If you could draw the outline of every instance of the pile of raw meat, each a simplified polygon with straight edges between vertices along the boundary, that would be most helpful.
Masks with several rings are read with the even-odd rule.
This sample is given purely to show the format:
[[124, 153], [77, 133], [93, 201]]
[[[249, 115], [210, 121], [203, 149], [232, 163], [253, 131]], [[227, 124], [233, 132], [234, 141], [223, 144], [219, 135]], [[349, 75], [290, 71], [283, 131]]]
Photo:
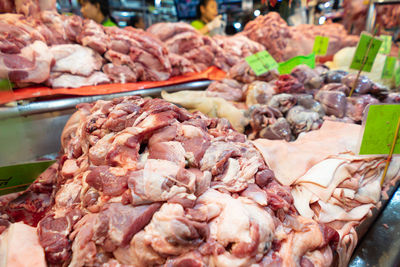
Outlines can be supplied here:
[[[243, 36], [229, 37], [220, 37], [218, 42], [201, 34], [185, 23], [160, 23], [149, 28], [147, 32], [129, 27], [122, 29], [115, 27], [104, 27], [91, 20], [83, 20], [79, 17], [74, 15], [70, 16], [59, 15], [51, 8], [39, 8], [39, 3], [32, 1], [25, 5], [17, 1], [16, 11], [22, 14], [15, 14], [9, 13], [0, 15], [0, 59], [2, 63], [0, 69], [0, 78], [8, 78], [18, 87], [23, 87], [43, 83], [54, 88], [67, 87], [71, 88], [112, 82], [121, 83], [144, 81], [159, 81], [166, 80], [173, 76], [181, 75], [185, 73], [202, 71], [211, 66], [216, 66], [226, 71], [241, 59], [254, 53], [264, 50], [263, 46], [250, 40]], [[23, 8], [31, 5], [27, 11]]]
[[[319, 129], [325, 120], [333, 120], [360, 124], [363, 118], [364, 110], [368, 104], [387, 103], [400, 103], [400, 94], [395, 92], [390, 93], [387, 88], [370, 80], [362, 74], [352, 96], [348, 96], [356, 78], [356, 74], [338, 70], [333, 71], [324, 66], [320, 65], [313, 69], [305, 65], [300, 65], [293, 69], [290, 74], [279, 75], [277, 71], [270, 71], [257, 77], [244, 59], [230, 69], [225, 79], [213, 82], [201, 96], [198, 92], [184, 91], [170, 94], [162, 93], [163, 98], [169, 101], [190, 109], [198, 110], [212, 117], [220, 117], [228, 119], [235, 129], [246, 134], [249, 139], [265, 138], [273, 140], [282, 139], [289, 141], [295, 140], [301, 133]], [[229, 110], [236, 115], [227, 114], [222, 110]], [[223, 106], [218, 103], [224, 100]], [[213, 103], [211, 108], [208, 104]]]
[[343, 26], [339, 24], [333, 23], [321, 25], [302, 25], [291, 27], [282, 19], [278, 13], [271, 12], [266, 15], [257, 17], [257, 18], [246, 25], [242, 33], [250, 39], [263, 45], [274, 58], [278, 61], [284, 61], [296, 56], [309, 54], [312, 52], [315, 36], [318, 35], [329, 37], [329, 43], [327, 56], [333, 55], [342, 48], [356, 45], [358, 41], [358, 36], [353, 36], [348, 34]]
[[226, 72], [246, 57], [266, 49], [279, 61], [298, 55], [310, 54], [315, 36], [329, 33], [330, 43], [328, 54], [333, 54], [342, 47], [354, 45], [358, 39], [347, 35], [340, 25], [332, 24], [321, 26], [302, 25], [295, 28], [289, 27], [275, 12], [260, 17], [247, 25], [244, 32], [230, 37], [218, 36], [212, 38], [201, 34], [189, 25], [184, 23], [161, 23], [151, 26], [146, 32], [130, 27], [121, 29], [116, 27], [104, 27], [91, 20], [84, 20], [74, 15], [70, 16], [60, 15], [55, 11], [55, 2], [42, 0], [38, 1], [5, 1], [0, 8], [5, 11], [18, 13], [6, 13], [0, 15], [0, 62], [0, 78], [9, 78], [18, 88], [43, 83], [54, 88], [67, 87], [71, 88], [108, 83], [122, 83], [142, 81], [162, 81], [182, 74], [201, 71], [211, 66], [216, 66]]
[[209, 119], [200, 113], [191, 114], [185, 110], [160, 99], [144, 99], [137, 97], [127, 97], [112, 100], [80, 105], [78, 112], [73, 115], [65, 127], [62, 136], [62, 154], [57, 162], [43, 173], [29, 189], [2, 207], [0, 221], [0, 253], [8, 266], [24, 261], [40, 266], [53, 265], [84, 266], [115, 266], [119, 264], [137, 266], [248, 266], [255, 264], [262, 266], [331, 266], [340, 235], [331, 227], [300, 215], [295, 208], [290, 187], [281, 185], [256, 148], [245, 136], [233, 130], [225, 119]]
[[0, 44], [1, 58], [3, 63], [0, 72], [2, 78], [8, 78], [20, 87], [35, 83], [45, 83], [53, 88], [62, 87], [76, 87], [113, 82], [155, 81], [169, 79], [172, 70], [168, 57], [168, 52], [157, 38], [142, 31], [128, 27], [124, 29], [112, 28], [106, 28], [90, 20], [83, 20], [77, 16], [62, 16], [53, 11], [43, 11], [33, 16], [26, 17], [15, 14], [6, 14], [0, 15], [0, 35], [2, 36]]
[[147, 31], [158, 37], [166, 46], [170, 54], [172, 64], [184, 69], [177, 69], [181, 72], [186, 70], [185, 69], [197, 71], [202, 70], [213, 65], [225, 71], [227, 71], [240, 60], [255, 53], [265, 50], [264, 46], [251, 40], [244, 36], [238, 35], [229, 37], [217, 36], [213, 38], [199, 34], [195, 29], [188, 24], [184, 23], [159, 23], [150, 27]]

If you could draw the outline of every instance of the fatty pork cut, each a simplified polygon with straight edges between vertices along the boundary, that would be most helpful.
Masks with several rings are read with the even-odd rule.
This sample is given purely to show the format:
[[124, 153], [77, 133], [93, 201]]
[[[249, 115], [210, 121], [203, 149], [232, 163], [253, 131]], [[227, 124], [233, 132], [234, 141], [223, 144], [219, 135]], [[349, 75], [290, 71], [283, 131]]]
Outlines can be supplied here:
[[[98, 101], [92, 104], [82, 104], [66, 125], [62, 135], [62, 154], [58, 161], [41, 175], [29, 189], [2, 208], [2, 220], [9, 222], [3, 224], [0, 247], [0, 255], [5, 255], [6, 265], [26, 257], [41, 266], [147, 266], [331, 266], [339, 234], [329, 226], [299, 215], [296, 211], [289, 187], [280, 184], [254, 145], [246, 140], [245, 136], [233, 130], [225, 119], [211, 119], [198, 112], [193, 114], [161, 99], [144, 99], [137, 97], [127, 97], [107, 101]], [[19, 228], [25, 231], [27, 236], [23, 247], [28, 248], [15, 254], [16, 248], [21, 245], [21, 237], [14, 235]], [[35, 260], [29, 251], [37, 251]]]

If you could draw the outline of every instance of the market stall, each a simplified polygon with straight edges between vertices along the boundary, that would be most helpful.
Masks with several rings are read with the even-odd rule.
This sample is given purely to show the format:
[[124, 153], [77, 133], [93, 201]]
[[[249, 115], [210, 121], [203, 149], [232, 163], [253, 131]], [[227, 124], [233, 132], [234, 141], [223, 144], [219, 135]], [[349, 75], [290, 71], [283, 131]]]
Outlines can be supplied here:
[[[175, 1], [176, 10], [171, 12], [172, 2], [155, 1], [149, 8], [147, 1], [110, 1], [110, 14], [120, 14], [116, 25], [126, 26], [129, 14], [142, 12], [148, 29], [102, 25], [94, 20], [63, 12], [79, 13], [79, 4], [74, 2], [40, 0], [18, 1], [8, 0], [0, 5], [0, 208], [0, 266], [366, 266], [370, 264], [399, 265], [398, 218], [397, 214], [400, 174], [400, 162], [397, 138], [400, 125], [400, 63], [397, 9], [380, 8], [376, 14], [378, 23], [369, 27], [369, 32], [351, 34], [348, 28], [359, 21], [354, 17], [350, 22], [351, 6], [346, 0], [343, 6], [333, 1], [312, 1], [308, 4], [289, 1], [212, 1], [219, 9], [208, 22], [208, 16], [197, 17], [210, 31], [197, 30], [188, 23], [195, 18], [196, 5]], [[348, 17], [340, 22], [341, 13]], [[228, 29], [229, 22], [236, 30]], [[208, 9], [206, 0], [202, 10]]]

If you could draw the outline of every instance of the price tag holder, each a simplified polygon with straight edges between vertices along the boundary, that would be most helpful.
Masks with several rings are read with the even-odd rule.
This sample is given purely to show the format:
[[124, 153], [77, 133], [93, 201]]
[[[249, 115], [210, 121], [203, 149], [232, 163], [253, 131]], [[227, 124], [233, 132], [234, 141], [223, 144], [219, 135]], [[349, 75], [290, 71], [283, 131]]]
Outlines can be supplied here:
[[[359, 154], [362, 155], [385, 155], [389, 154], [395, 133], [396, 129], [396, 125], [400, 116], [400, 105], [392, 104], [382, 104], [378, 105], [369, 105], [366, 118], [363, 122], [363, 128], [362, 141], [361, 139]], [[400, 139], [398, 139], [394, 148], [393, 154], [400, 154]]]
[[271, 70], [276, 69], [280, 66], [278, 64], [274, 59], [267, 51], [262, 51], [245, 58], [246, 61], [255, 73], [258, 76], [263, 74]]
[[395, 70], [396, 63], [396, 59], [395, 57], [387, 56], [385, 62], [381, 77], [383, 79], [390, 79], [393, 77]]
[[[362, 71], [370, 72], [371, 70], [377, 54], [381, 46], [382, 42], [383, 41], [378, 38], [373, 38], [370, 34], [364, 33], [362, 33], [359, 41], [354, 55], [350, 66], [351, 69], [360, 70], [362, 69]], [[362, 66], [363, 62], [364, 61], [364, 57], [367, 57], [365, 63], [363, 68]], [[371, 46], [369, 50], [368, 50], [371, 40], [372, 40]], [[367, 54], [368, 51], [368, 56]]]
[[280, 74], [290, 74], [291, 72], [296, 66], [304, 64], [308, 66], [313, 69], [315, 68], [315, 55], [316, 54], [312, 53], [310, 55], [304, 56], [300, 56], [294, 57], [290, 59], [287, 61], [279, 63], [279, 65], [278, 69]]
[[45, 170], [56, 161], [54, 159], [49, 161], [44, 161], [29, 163], [8, 166], [0, 167], [0, 195], [3, 195], [16, 192], [21, 191], [25, 189]]
[[380, 35], [380, 37], [383, 41], [383, 42], [378, 52], [386, 55], [390, 54], [392, 43], [392, 36], [388, 35]]
[[316, 36], [314, 41], [313, 52], [316, 55], [322, 55], [320, 56], [326, 55], [328, 49], [329, 41], [329, 37], [320, 36]]

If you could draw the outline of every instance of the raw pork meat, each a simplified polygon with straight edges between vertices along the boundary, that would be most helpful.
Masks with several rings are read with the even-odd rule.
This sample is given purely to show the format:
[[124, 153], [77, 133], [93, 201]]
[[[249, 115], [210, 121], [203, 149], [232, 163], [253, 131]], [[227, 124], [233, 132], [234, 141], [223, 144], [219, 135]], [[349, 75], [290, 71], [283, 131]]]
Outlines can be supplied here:
[[109, 49], [107, 53], [118, 53], [119, 57], [124, 57], [123, 61], [119, 64], [113, 60], [112, 54], [110, 58], [113, 64], [122, 65], [127, 65], [138, 75], [138, 80], [149, 81], [154, 81], [165, 80], [170, 77], [172, 70], [167, 51], [163, 44], [152, 35], [143, 31], [129, 27], [122, 29], [115, 27], [108, 27], [105, 30], [109, 39], [108, 47]]
[[22, 14], [28, 17], [29, 16], [38, 16], [39, 12], [48, 10], [52, 11], [56, 11], [56, 0], [14, 0], [15, 8], [17, 13]]
[[5, 266], [26, 267], [30, 266], [47, 267], [43, 248], [40, 246], [38, 238], [36, 231], [36, 228], [30, 226], [22, 223], [13, 223], [0, 237], [0, 265]]
[[347, 103], [346, 116], [353, 120], [357, 122], [361, 122], [363, 118], [365, 108], [370, 104], [372, 105], [381, 103], [377, 99], [368, 94], [364, 95], [356, 96], [353, 96], [347, 99]]
[[69, 73], [63, 72], [51, 72], [49, 79], [45, 83], [54, 88], [75, 88], [85, 86], [95, 85], [107, 83], [110, 83], [108, 76], [102, 72], [98, 71], [94, 71], [88, 76], [74, 75]]
[[232, 67], [227, 74], [227, 78], [234, 79], [240, 82], [245, 83], [250, 83], [256, 80], [264, 81], [268, 82], [278, 78], [279, 77], [279, 73], [275, 70], [269, 71], [259, 76], [256, 76], [254, 72], [250, 67], [247, 62], [243, 59]]
[[184, 57], [180, 55], [172, 53], [169, 53], [169, 60], [171, 64], [172, 70], [171, 76], [177, 76], [182, 75], [186, 73], [199, 72], [201, 69], [191, 61]]
[[214, 36], [213, 38], [216, 42], [224, 51], [230, 59], [234, 59], [235, 64], [246, 57], [261, 51], [265, 51], [265, 47], [259, 43], [253, 41], [242, 35], [237, 34], [232, 36]]
[[288, 26], [278, 13], [271, 12], [263, 16], [258, 16], [255, 20], [251, 21], [246, 25], [242, 34], [243, 34], [252, 40], [262, 44], [277, 61], [284, 61], [299, 55], [306, 55], [311, 53], [315, 36], [318, 35], [328, 36], [330, 39], [330, 43], [327, 55], [333, 55], [338, 51], [344, 47], [357, 45], [358, 40], [357, 36], [348, 36], [344, 28], [344, 27], [339, 24], [311, 25], [301, 25], [294, 27]]
[[[235, 266], [267, 265], [272, 263], [296, 266], [305, 263], [326, 266], [331, 265], [339, 234], [330, 227], [299, 215], [294, 208], [290, 188], [280, 185], [256, 148], [245, 136], [234, 131], [225, 120], [211, 119], [200, 113], [192, 114], [160, 99], [144, 99], [137, 97], [126, 97], [112, 100], [80, 105], [79, 110], [67, 124], [62, 136], [63, 152], [55, 166], [46, 171], [51, 173], [35, 182], [37, 186], [52, 179], [46, 188], [52, 201], [44, 213], [31, 212], [36, 216], [38, 244], [29, 242], [34, 250], [44, 252], [47, 265], [58, 265], [68, 262], [72, 266], [98, 265], [102, 266], [119, 265], [148, 266], [158, 265]], [[17, 217], [9, 211], [9, 204], [16, 210], [28, 202], [15, 201], [6, 205], [6, 213], [12, 221], [28, 220], [23, 216]], [[23, 194], [28, 201], [36, 200], [32, 187]]]
[[230, 67], [234, 65], [236, 61], [210, 37], [202, 35], [191, 26], [184, 23], [158, 23], [150, 27], [147, 32], [156, 36], [164, 43], [167, 48], [169, 53], [177, 54], [187, 59], [199, 70], [203, 70], [213, 65], [218, 67], [223, 70], [228, 71]]
[[296, 106], [292, 108], [287, 112], [287, 121], [291, 124], [293, 133], [296, 135], [300, 134], [300, 133], [319, 129], [323, 122], [318, 113], [314, 111], [306, 109], [302, 106]]
[[55, 45], [49, 48], [55, 60], [55, 63], [51, 70], [53, 72], [66, 72], [71, 74], [85, 76], [89, 76], [92, 72], [100, 70], [103, 64], [103, 58], [96, 52], [92, 49], [75, 44], [68, 45]]
[[186, 23], [180, 22], [176, 23], [158, 23], [154, 24], [147, 29], [146, 31], [156, 36], [163, 42], [164, 42], [176, 35], [185, 32], [197, 32], [192, 26]]
[[246, 98], [246, 105], [249, 107], [255, 104], [266, 104], [273, 95], [276, 94], [275, 88], [270, 84], [266, 82], [260, 81], [255, 81], [245, 86], [247, 87], [245, 92]]
[[280, 111], [272, 107], [269, 107], [265, 105], [254, 105], [249, 108], [250, 118], [251, 116], [250, 124], [252, 131], [249, 135], [249, 139], [266, 138], [271, 140], [282, 139], [289, 141], [293, 138], [291, 134], [290, 124], [285, 119]]
[[87, 46], [93, 49], [101, 54], [103, 54], [107, 49], [108, 38], [104, 31], [102, 27], [102, 25], [98, 24], [92, 20], [88, 19], [86, 19], [83, 23], [82, 30], [78, 36], [77, 37], [77, 42], [83, 45], [83, 46]]
[[215, 81], [209, 85], [209, 86], [206, 91], [206, 95], [212, 97], [220, 97], [226, 99], [224, 100], [233, 101], [242, 101], [244, 97], [243, 88], [242, 90], [243, 85], [234, 80], [230, 79], [224, 79], [221, 81]]
[[315, 99], [317, 100], [321, 103], [327, 115], [333, 115], [339, 118], [343, 118], [346, 113], [346, 108], [347, 102], [345, 93], [344, 93], [340, 91], [327, 91], [321, 90], [316, 94]]
[[39, 41], [46, 42], [44, 37], [37, 28], [37, 24], [31, 21], [21, 15], [15, 14], [0, 14], [0, 51], [4, 53], [16, 54], [20, 53], [21, 49], [31, 44], [35, 41]]
[[0, 78], [5, 79], [10, 79], [10, 81], [20, 84], [33, 83], [43, 83], [49, 76], [50, 68], [54, 61], [52, 54], [46, 44], [40, 41], [36, 41], [31, 44], [21, 49], [20, 53], [11, 54], [1, 53], [0, 51], [0, 60], [3, 64], [0, 64]]
[[103, 65], [102, 71], [115, 83], [121, 83], [134, 82], [138, 81], [137, 74], [132, 71], [132, 69], [125, 65], [119, 65], [110, 63]]

